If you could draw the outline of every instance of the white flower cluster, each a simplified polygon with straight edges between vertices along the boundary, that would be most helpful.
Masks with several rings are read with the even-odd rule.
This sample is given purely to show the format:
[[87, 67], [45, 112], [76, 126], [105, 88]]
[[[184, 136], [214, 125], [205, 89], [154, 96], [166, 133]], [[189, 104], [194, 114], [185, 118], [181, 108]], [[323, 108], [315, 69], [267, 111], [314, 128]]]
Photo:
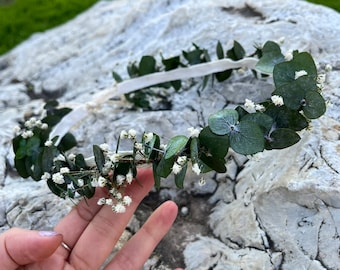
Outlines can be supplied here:
[[253, 113], [257, 111], [263, 112], [265, 109], [265, 107], [263, 105], [259, 104], [255, 104], [252, 100], [248, 99], [245, 99], [245, 101], [244, 106], [248, 113]]
[[32, 137], [34, 135], [33, 130], [36, 127], [45, 130], [48, 128], [48, 124], [40, 122], [42, 121], [40, 120], [38, 120], [34, 117], [33, 117], [24, 122], [25, 129], [22, 130], [19, 126], [15, 126], [13, 129], [13, 130], [16, 135], [21, 134], [21, 136], [25, 139]]
[[57, 184], [63, 184], [65, 183], [64, 174], [66, 174], [70, 173], [70, 169], [67, 167], [64, 167], [60, 168], [59, 172], [55, 173], [51, 175], [49, 172], [43, 172], [45, 173], [41, 176], [41, 180], [48, 181], [46, 180], [52, 179], [53, 182]]
[[284, 102], [282, 97], [277, 95], [273, 95], [272, 97], [271, 95], [271, 99], [275, 106], [280, 106], [284, 105]]
[[103, 197], [98, 200], [97, 203], [99, 205], [107, 205], [111, 206], [112, 211], [118, 213], [125, 213], [126, 211], [126, 207], [130, 205], [132, 203], [132, 199], [131, 197], [126, 195], [124, 197], [120, 191], [118, 189], [112, 188], [109, 192], [112, 197], [113, 198], [107, 198]]
[[197, 128], [191, 127], [187, 129], [189, 133], [189, 136], [193, 138], [197, 138], [199, 135], [202, 129], [203, 128]]

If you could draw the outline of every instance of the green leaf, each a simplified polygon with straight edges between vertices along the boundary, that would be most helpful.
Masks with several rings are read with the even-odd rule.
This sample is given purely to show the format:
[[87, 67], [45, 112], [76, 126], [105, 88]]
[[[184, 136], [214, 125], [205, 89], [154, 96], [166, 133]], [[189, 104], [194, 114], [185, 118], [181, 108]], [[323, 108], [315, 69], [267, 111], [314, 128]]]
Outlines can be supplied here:
[[31, 137], [27, 140], [26, 149], [26, 155], [29, 156], [37, 156], [40, 151], [40, 138], [35, 136], [32, 137]]
[[[153, 137], [150, 142], [146, 143], [145, 152], [146, 158], [152, 160], [157, 158], [159, 153], [158, 150], [159, 149], [160, 145], [160, 139], [158, 135], [156, 134], [154, 134]], [[144, 142], [144, 137], [143, 139], [143, 144]], [[157, 150], [155, 150], [156, 148]]]
[[[211, 156], [206, 155], [205, 153], [201, 153], [200, 158], [200, 159], [205, 165], [219, 173], [224, 173], [226, 172], [225, 161], [223, 158], [218, 158]], [[201, 168], [201, 166], [200, 166], [202, 174], [203, 172], [204, 174], [206, 169]]]
[[270, 41], [266, 42], [262, 49], [262, 56], [256, 65], [256, 69], [260, 72], [262, 73], [269, 74], [273, 73], [274, 67], [275, 65], [284, 61], [284, 57], [281, 52], [280, 46], [274, 42]]
[[49, 188], [52, 192], [53, 193], [59, 197], [64, 198], [65, 198], [65, 194], [67, 190], [67, 185], [66, 183], [62, 184], [58, 184], [54, 183], [52, 179], [48, 179], [47, 182]]
[[17, 137], [13, 139], [13, 146], [16, 159], [21, 159], [25, 157], [26, 155], [26, 146], [27, 140], [21, 137], [22, 136], [17, 136]]
[[113, 71], [112, 72], [112, 76], [117, 83], [119, 83], [123, 81], [123, 80], [119, 74]]
[[324, 114], [326, 110], [326, 106], [324, 98], [317, 92], [315, 91], [310, 91], [306, 93], [305, 100], [305, 104], [303, 107], [303, 111], [305, 116], [310, 119], [314, 119], [318, 118]]
[[154, 57], [152, 56], [143, 56], [139, 64], [139, 75], [141, 76], [149, 74], [156, 72], [156, 61]]
[[56, 147], [50, 146], [52, 147], [45, 147], [43, 148], [41, 165], [42, 167], [42, 171], [45, 172], [50, 172], [52, 168], [54, 159], [59, 153]]
[[231, 68], [230, 70], [222, 71], [223, 72], [218, 72], [214, 74], [215, 76], [218, 81], [218, 82], [222, 82], [228, 79], [231, 75], [233, 70]]
[[77, 145], [77, 142], [75, 138], [72, 134], [68, 132], [68, 133], [65, 134], [61, 140], [58, 146], [58, 148], [61, 152], [65, 152], [69, 150]]
[[93, 145], [93, 151], [96, 165], [99, 171], [102, 172], [105, 162], [105, 158], [102, 149], [97, 145]]
[[77, 154], [75, 158], [75, 164], [78, 170], [85, 169], [87, 169], [88, 166], [87, 166], [83, 155], [81, 154]]
[[183, 150], [187, 143], [189, 139], [186, 136], [182, 135], [178, 135], [172, 138], [171, 138], [167, 145], [166, 150], [164, 157], [166, 159], [172, 158], [177, 155]]
[[165, 71], [173, 70], [174, 69], [178, 68], [178, 67], [180, 64], [180, 58], [179, 56], [175, 56], [170, 58], [164, 59], [163, 57], [162, 62], [165, 67]]
[[266, 149], [270, 150], [271, 149], [281, 149], [286, 148], [297, 143], [300, 139], [299, 135], [295, 132], [293, 130], [284, 128], [280, 128], [275, 130], [270, 134], [270, 136], [267, 140], [266, 145]]
[[228, 109], [224, 109], [214, 114], [210, 115], [208, 119], [208, 123], [210, 130], [214, 133], [218, 135], [223, 135], [228, 134], [233, 131], [233, 130], [238, 122], [239, 115], [238, 114], [235, 110]]
[[268, 134], [271, 129], [273, 125], [273, 118], [266, 114], [259, 112], [255, 112], [257, 113], [252, 113], [248, 114], [241, 118], [241, 121], [248, 121], [254, 123], [263, 128], [264, 134]]
[[273, 77], [276, 88], [278, 88], [287, 83], [295, 81], [295, 72], [303, 70], [307, 72], [307, 76], [309, 76], [315, 80], [317, 76], [317, 70], [313, 59], [310, 54], [306, 52], [300, 53], [294, 53], [292, 61], [283, 62], [275, 65], [273, 72]]
[[130, 78], [134, 78], [140, 76], [138, 67], [137, 67], [135, 62], [131, 63], [127, 66], [127, 71], [130, 77]]
[[14, 161], [15, 167], [19, 175], [24, 178], [28, 178], [30, 175], [26, 168], [26, 159], [21, 159], [15, 158]]
[[83, 177], [84, 184], [78, 191], [79, 194], [86, 197], [87, 198], [92, 198], [94, 196], [95, 192], [95, 187], [92, 187], [91, 183], [92, 181], [92, 177]]
[[161, 177], [158, 173], [157, 169], [158, 167], [158, 163], [156, 162], [154, 162], [152, 163], [153, 167], [154, 183], [154, 185], [157, 191], [158, 190], [159, 192], [160, 188], [160, 185]]
[[223, 59], [224, 57], [224, 51], [222, 45], [220, 41], [218, 41], [216, 48], [216, 52], [218, 59]]
[[170, 82], [172, 87], [177, 91], [182, 87], [182, 83], [181, 80], [174, 80], [176, 81], [172, 81]]
[[180, 172], [178, 174], [174, 175], [175, 181], [176, 186], [181, 189], [183, 188], [183, 185], [187, 169], [188, 165], [187, 164], [187, 162], [182, 168]]
[[241, 44], [234, 40], [233, 48], [227, 51], [227, 57], [235, 61], [240, 60], [245, 57], [245, 51]]
[[169, 158], [170, 159], [165, 159], [164, 155], [158, 164], [156, 170], [156, 175], [159, 175], [157, 176], [165, 178], [171, 173], [173, 165], [175, 161], [175, 157], [174, 156]]
[[229, 135], [230, 139], [230, 145], [233, 150], [238, 153], [245, 155], [250, 155], [264, 150], [264, 136], [262, 131], [260, 127], [252, 122], [246, 121], [241, 121], [236, 127]]
[[199, 142], [198, 138], [191, 138], [190, 147], [190, 158], [192, 162], [193, 163], [194, 163], [198, 162], [199, 156]]
[[203, 128], [199, 135], [199, 141], [200, 145], [205, 147], [208, 150], [209, 154], [217, 158], [223, 158], [227, 155], [230, 144], [228, 135], [217, 135], [212, 132], [211, 131], [209, 127], [204, 127], [206, 128]]

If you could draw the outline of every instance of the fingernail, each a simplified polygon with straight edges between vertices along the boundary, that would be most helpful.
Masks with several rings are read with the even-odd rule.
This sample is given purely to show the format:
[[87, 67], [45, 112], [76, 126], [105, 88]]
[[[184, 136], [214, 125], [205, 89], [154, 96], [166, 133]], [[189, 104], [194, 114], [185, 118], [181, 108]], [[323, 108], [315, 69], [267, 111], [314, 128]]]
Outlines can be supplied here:
[[52, 237], [58, 235], [59, 233], [52, 231], [39, 231], [39, 235], [45, 237]]

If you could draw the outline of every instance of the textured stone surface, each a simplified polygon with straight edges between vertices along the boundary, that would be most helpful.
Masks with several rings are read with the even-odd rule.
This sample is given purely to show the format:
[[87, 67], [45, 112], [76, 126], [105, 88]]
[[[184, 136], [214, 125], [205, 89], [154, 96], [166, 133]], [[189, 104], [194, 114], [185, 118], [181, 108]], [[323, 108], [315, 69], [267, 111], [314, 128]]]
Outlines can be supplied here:
[[[165, 1], [149, 0], [132, 1], [117, 0], [100, 2], [88, 11], [66, 24], [44, 33], [36, 34], [0, 59], [0, 232], [14, 226], [36, 229], [51, 229], [72, 207], [72, 202], [58, 199], [51, 194], [43, 183], [19, 179], [13, 168], [13, 155], [11, 148], [12, 127], [22, 118], [39, 112], [44, 104], [43, 99], [57, 98], [63, 103], [77, 104], [89, 101], [96, 92], [113, 86], [112, 69], [126, 78], [126, 67], [129, 61], [138, 61], [142, 55], [150, 54], [160, 59], [159, 52], [167, 57], [191, 48], [191, 41], [207, 49], [213, 56], [217, 40], [229, 46], [235, 38], [251, 53], [254, 45], [284, 37], [283, 52], [296, 49], [312, 52], [321, 73], [327, 63], [334, 67], [327, 75], [324, 95], [330, 104], [324, 117], [312, 122], [312, 129], [301, 134], [303, 138], [300, 143], [286, 150], [266, 152], [249, 159], [230, 153], [227, 174], [206, 174], [208, 186], [202, 188], [197, 185], [198, 178], [191, 174], [187, 178], [184, 191], [175, 190], [172, 179], [165, 180], [160, 193], [153, 192], [146, 198], [130, 226], [130, 232], [134, 232], [160, 202], [169, 199], [174, 199], [182, 210], [172, 230], [146, 264], [144, 269], [172, 269], [178, 266], [195, 269], [339, 269], [340, 180], [340, 137], [340, 87], [340, 29], [335, 26], [340, 24], [340, 15], [330, 9], [296, 0], [204, 0], [200, 1], [186, 0]], [[188, 127], [206, 124], [208, 115], [225, 106], [233, 107], [250, 97], [256, 101], [268, 95], [273, 88], [269, 79], [255, 79], [250, 71], [236, 73], [226, 83], [209, 85], [204, 91], [200, 91], [200, 80], [182, 84], [188, 90], [169, 94], [169, 106], [166, 110], [154, 112], [138, 112], [125, 109], [129, 105], [120, 99], [111, 100], [93, 111], [85, 120], [75, 126], [73, 131], [80, 143], [80, 149], [89, 154], [93, 143], [107, 142], [114, 146], [118, 131], [132, 127], [140, 131], [155, 131], [165, 139], [177, 134], [185, 134]], [[122, 239], [122, 243], [129, 237], [128, 233]]]

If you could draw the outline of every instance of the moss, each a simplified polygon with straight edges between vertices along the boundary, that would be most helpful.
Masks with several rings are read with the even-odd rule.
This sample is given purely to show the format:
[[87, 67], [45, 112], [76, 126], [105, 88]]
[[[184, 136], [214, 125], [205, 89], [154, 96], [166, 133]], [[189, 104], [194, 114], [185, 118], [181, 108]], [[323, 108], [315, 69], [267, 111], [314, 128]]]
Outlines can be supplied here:
[[33, 32], [40, 32], [61, 24], [71, 19], [98, 1], [99, 0], [17, 0], [0, 0], [0, 54], [2, 54], [29, 37]]

